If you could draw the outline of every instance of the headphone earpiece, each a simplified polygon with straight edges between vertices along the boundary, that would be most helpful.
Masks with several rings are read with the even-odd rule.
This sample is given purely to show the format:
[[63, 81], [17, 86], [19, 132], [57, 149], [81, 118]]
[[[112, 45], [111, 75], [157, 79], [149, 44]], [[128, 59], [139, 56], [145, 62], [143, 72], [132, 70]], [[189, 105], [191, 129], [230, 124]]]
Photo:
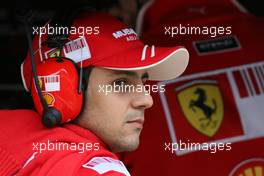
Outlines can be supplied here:
[[[31, 90], [34, 103], [37, 110], [42, 116], [42, 123], [47, 127], [51, 127], [63, 123], [68, 122], [76, 118], [80, 112], [82, 107], [83, 97], [83, 91], [79, 92], [78, 90], [79, 86], [79, 74], [74, 62], [69, 59], [63, 58], [49, 58], [36, 66], [38, 81], [41, 89], [41, 93], [44, 99], [47, 106], [45, 107], [40, 100], [40, 98], [35, 84], [32, 85]], [[33, 83], [35, 82], [32, 80]]]

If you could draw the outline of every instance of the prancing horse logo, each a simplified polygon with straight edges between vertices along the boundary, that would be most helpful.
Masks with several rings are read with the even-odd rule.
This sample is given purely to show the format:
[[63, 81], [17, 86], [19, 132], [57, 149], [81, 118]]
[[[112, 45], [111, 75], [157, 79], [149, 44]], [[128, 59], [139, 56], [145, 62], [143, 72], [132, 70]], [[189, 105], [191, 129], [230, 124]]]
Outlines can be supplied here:
[[193, 93], [198, 95], [198, 98], [195, 100], [191, 100], [189, 106], [195, 113], [196, 111], [194, 107], [195, 106], [200, 109], [201, 109], [204, 115], [204, 117], [198, 119], [201, 121], [207, 121], [206, 126], [207, 127], [212, 121], [212, 115], [216, 112], [217, 106], [215, 99], [212, 99], [212, 102], [214, 107], [211, 107], [205, 104], [207, 97], [204, 89], [198, 87]]
[[184, 116], [193, 127], [200, 132], [205, 135], [211, 137], [217, 132], [222, 122], [224, 114], [224, 108], [222, 96], [218, 86], [217, 82], [213, 82], [211, 83], [205, 83], [193, 84], [189, 86], [184, 86], [176, 88], [178, 100], [181, 108], [183, 112]]

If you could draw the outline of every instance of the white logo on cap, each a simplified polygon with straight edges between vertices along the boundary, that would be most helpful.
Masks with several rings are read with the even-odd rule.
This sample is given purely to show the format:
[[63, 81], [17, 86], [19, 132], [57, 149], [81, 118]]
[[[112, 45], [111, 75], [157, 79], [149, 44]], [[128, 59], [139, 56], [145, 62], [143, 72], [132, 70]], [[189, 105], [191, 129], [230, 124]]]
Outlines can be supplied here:
[[64, 51], [65, 57], [69, 58], [75, 62], [77, 63], [78, 62], [92, 58], [91, 57], [91, 55], [90, 50], [85, 37], [80, 37], [82, 38], [76, 38], [78, 39], [69, 42], [65, 44], [65, 45], [63, 49]]
[[112, 35], [117, 39], [128, 35], [133, 34], [137, 36], [136, 32], [131, 28], [126, 28], [124, 29], [123, 29], [119, 31], [114, 32]]
[[[146, 51], [148, 47], [148, 45], [145, 45], [142, 51], [141, 60], [141, 61], [145, 60], [146, 56]], [[151, 56], [149, 57], [154, 57], [155, 55], [155, 48], [153, 44], [151, 47]]]

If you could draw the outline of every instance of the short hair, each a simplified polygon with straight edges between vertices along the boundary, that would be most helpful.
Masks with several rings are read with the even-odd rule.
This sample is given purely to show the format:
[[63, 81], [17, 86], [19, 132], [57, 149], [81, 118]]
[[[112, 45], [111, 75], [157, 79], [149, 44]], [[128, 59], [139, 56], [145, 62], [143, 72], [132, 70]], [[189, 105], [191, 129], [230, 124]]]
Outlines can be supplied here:
[[94, 67], [95, 66], [90, 66], [83, 68], [83, 72], [82, 85], [84, 87], [83, 90], [84, 90], [83, 95], [83, 99], [81, 111], [77, 117], [77, 118], [73, 120], [73, 122], [74, 124], [74, 121], [78, 121], [79, 117], [83, 112], [85, 105], [86, 105], [87, 97], [88, 96], [87, 93], [88, 86], [91, 73]]
[[90, 75], [92, 70], [93, 70], [94, 66], [89, 66], [84, 68], [83, 69], [83, 78], [82, 83], [84, 87], [85, 92], [88, 87]]

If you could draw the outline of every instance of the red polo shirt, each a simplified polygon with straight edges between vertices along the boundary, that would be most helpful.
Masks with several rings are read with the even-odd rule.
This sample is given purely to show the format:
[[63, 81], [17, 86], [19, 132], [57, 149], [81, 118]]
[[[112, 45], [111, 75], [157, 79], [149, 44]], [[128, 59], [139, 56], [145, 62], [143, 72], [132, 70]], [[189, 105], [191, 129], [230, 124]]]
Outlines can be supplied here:
[[119, 161], [117, 156], [109, 151], [104, 143], [96, 136], [88, 130], [73, 124], [67, 124], [62, 126], [49, 129], [45, 128], [41, 123], [39, 115], [33, 111], [29, 110], [1, 110], [0, 115], [0, 175], [14, 175], [18, 176], [23, 175], [40, 176], [44, 175], [51, 176], [64, 175], [62, 176], [83, 175], [129, 175], [123, 163]]

